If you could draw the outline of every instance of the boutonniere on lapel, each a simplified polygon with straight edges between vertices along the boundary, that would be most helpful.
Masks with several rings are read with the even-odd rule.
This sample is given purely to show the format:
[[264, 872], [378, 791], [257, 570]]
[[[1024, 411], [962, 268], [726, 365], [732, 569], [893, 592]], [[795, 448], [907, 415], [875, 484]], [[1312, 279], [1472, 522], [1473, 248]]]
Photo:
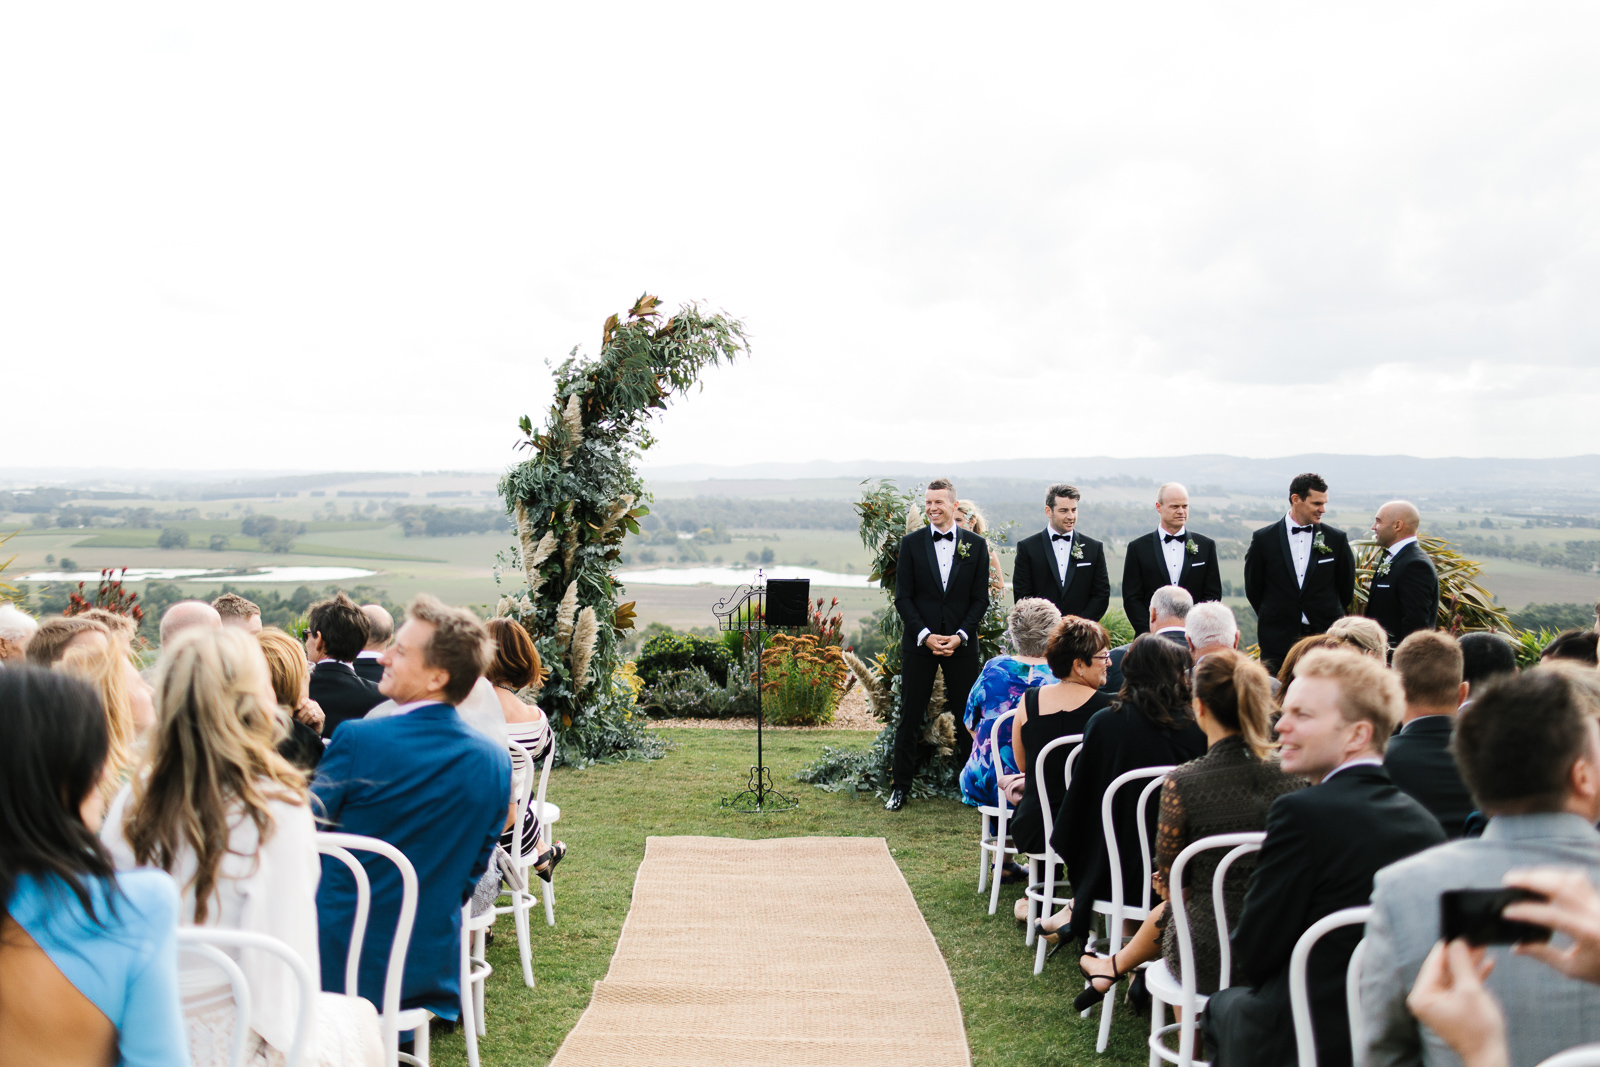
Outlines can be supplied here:
[[1313, 547], [1316, 552], [1323, 555], [1332, 554], [1332, 550], [1325, 541], [1323, 532], [1318, 531], [1315, 536], [1313, 542]]
[[1187, 540], [1185, 547], [1186, 552], [1191, 556], [1197, 556], [1199, 553], [1199, 546], [1192, 538]]
[[1374, 577], [1379, 578], [1386, 576], [1390, 573], [1392, 558], [1386, 554], [1384, 558], [1376, 570]]
[[1072, 557], [1076, 560], [1082, 560], [1084, 556], [1083, 548], [1080, 544], [1074, 543], [1071, 553]]
[[963, 540], [958, 542], [956, 549], [957, 556], [963, 559], [968, 558], [970, 551], [970, 547], [968, 543]]

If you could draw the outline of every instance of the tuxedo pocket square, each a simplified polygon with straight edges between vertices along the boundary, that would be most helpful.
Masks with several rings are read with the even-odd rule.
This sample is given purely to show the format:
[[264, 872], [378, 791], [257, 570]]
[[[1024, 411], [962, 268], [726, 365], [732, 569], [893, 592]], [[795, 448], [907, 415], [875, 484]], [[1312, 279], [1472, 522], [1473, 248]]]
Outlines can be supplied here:
[[1376, 589], [1389, 589], [1390, 587], [1389, 583], [1383, 583], [1381, 584], [1375, 584], [1374, 587]]
[[1076, 565], [1079, 567], [1087, 567], [1092, 566], [1092, 562], [1081, 562]]
[[1332, 563], [1336, 561], [1334, 557], [1330, 557], [1318, 561], [1318, 565]]
[[1191, 568], [1195, 568], [1202, 567], [1207, 564], [1203, 562], [1195, 562], [1191, 564]]

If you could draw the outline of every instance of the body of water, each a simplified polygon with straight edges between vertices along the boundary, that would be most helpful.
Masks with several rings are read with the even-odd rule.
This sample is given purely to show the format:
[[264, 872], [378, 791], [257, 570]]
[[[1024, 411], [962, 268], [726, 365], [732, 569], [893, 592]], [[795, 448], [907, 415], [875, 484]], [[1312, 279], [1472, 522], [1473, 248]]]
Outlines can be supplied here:
[[[150, 580], [165, 581], [258, 583], [298, 582], [303, 583], [331, 582], [371, 576], [375, 571], [351, 567], [321, 566], [283, 566], [261, 568], [245, 573], [194, 568], [128, 568], [121, 580], [131, 583]], [[82, 572], [48, 571], [21, 575], [20, 580], [38, 582], [99, 582], [100, 572]]]
[[758, 570], [764, 579], [808, 579], [814, 587], [866, 588], [870, 586], [867, 575], [830, 572], [813, 568], [780, 566], [769, 568], [724, 566], [701, 566], [684, 568], [663, 568], [623, 571], [616, 576], [622, 581], [631, 584], [686, 586], [705, 584], [716, 586], [737, 586], [758, 583]]

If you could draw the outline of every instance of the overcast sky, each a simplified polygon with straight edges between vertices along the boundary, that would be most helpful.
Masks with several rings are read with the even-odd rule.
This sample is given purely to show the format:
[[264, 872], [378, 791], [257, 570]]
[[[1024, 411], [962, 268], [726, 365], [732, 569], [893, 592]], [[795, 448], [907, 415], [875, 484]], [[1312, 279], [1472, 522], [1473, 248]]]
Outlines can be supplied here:
[[1594, 452], [1600, 388], [1600, 9], [1591, 4], [751, 4], [11, 4], [0, 26], [0, 325], [5, 465], [494, 470], [512, 461], [518, 415], [543, 416], [551, 391], [543, 360], [597, 345], [602, 319], [648, 289], [670, 304], [696, 299], [747, 321], [754, 352], [661, 418], [651, 464], [789, 459], [984, 459], [1016, 456], [1349, 453], [1544, 456]]

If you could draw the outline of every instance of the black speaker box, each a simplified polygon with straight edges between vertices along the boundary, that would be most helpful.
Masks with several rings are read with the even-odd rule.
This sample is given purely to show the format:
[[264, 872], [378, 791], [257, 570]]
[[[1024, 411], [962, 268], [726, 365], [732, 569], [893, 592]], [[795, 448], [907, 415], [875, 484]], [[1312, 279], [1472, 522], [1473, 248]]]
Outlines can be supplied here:
[[765, 618], [767, 627], [805, 627], [808, 622], [810, 601], [809, 594], [809, 579], [769, 579], [766, 584], [766, 601]]

